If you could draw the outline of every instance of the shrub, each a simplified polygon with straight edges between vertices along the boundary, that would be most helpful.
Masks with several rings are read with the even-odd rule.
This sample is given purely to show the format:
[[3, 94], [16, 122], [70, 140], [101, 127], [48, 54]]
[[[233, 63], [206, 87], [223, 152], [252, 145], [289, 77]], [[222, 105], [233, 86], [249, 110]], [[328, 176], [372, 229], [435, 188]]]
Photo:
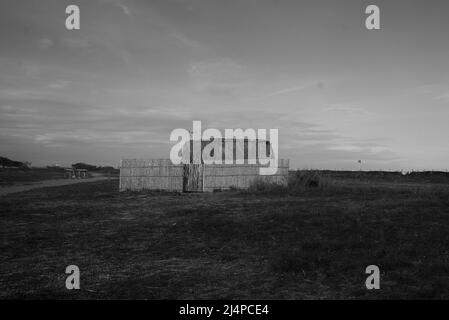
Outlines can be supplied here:
[[288, 193], [287, 186], [283, 185], [277, 183], [265, 181], [261, 179], [257, 179], [251, 183], [248, 190], [249, 193], [253, 193], [274, 194], [286, 194]]
[[329, 186], [329, 179], [322, 174], [317, 171], [311, 170], [296, 170], [298, 171], [291, 172], [289, 176], [288, 183], [288, 189], [290, 193], [295, 193], [304, 191], [310, 189], [323, 189]]
[[290, 172], [288, 179], [287, 185], [280, 184], [272, 182], [268, 182], [260, 179], [255, 180], [249, 187], [248, 192], [253, 193], [278, 194], [284, 194], [286, 195], [291, 194], [291, 195], [300, 193], [309, 190], [318, 189], [322, 189], [327, 188], [330, 184], [330, 180], [326, 177], [317, 171], [307, 170]]

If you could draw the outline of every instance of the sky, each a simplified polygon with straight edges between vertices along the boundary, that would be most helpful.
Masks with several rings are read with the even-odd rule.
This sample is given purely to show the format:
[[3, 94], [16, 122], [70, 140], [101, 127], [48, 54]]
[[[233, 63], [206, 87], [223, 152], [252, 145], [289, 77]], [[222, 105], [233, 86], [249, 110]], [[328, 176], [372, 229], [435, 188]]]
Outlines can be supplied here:
[[[447, 170], [449, 165], [449, 1], [321, 0], [234, 0], [84, 0], [1, 0], [0, 5], [0, 155], [41, 166], [52, 164], [68, 165], [77, 162], [117, 166], [122, 158], [169, 158], [171, 131], [177, 128], [191, 129], [193, 120], [201, 120], [204, 128], [279, 129], [279, 157], [290, 160], [290, 168], [359, 170], [359, 159], [366, 170]], [[65, 9], [70, 3], [80, 6], [80, 30], [67, 30]], [[365, 9], [370, 3], [380, 7], [380, 30], [367, 30]]]

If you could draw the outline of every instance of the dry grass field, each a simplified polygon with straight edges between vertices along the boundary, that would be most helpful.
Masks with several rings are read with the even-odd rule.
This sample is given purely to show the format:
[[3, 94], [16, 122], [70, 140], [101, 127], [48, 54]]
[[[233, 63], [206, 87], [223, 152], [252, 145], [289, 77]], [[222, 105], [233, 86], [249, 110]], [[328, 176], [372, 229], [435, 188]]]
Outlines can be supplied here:
[[[350, 173], [346, 174], [312, 173], [293, 173], [288, 188], [256, 184], [248, 191], [234, 191], [200, 194], [183, 194], [159, 192], [119, 193], [117, 180], [86, 183], [54, 188], [37, 189], [0, 198], [1, 217], [0, 232], [0, 298], [65, 298], [212, 299], [382, 299], [449, 298], [449, 183], [445, 177], [414, 176]], [[81, 290], [68, 291], [65, 287], [65, 267], [72, 264], [78, 265], [81, 273]], [[381, 272], [381, 290], [365, 289], [365, 267], [371, 264], [379, 265]]]
[[63, 179], [65, 176], [65, 170], [62, 168], [34, 168], [30, 169], [26, 168], [0, 168], [0, 187], [12, 185], [17, 184], [25, 184], [40, 181], [52, 179]]

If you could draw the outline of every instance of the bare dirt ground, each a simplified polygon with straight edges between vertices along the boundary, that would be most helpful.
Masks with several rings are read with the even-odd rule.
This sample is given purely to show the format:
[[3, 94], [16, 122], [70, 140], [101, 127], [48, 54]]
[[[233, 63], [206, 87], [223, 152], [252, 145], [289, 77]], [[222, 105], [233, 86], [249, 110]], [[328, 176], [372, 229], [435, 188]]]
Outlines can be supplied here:
[[62, 186], [80, 183], [87, 182], [93, 182], [110, 179], [107, 177], [99, 177], [95, 177], [87, 179], [56, 179], [37, 181], [20, 184], [3, 186], [0, 186], [0, 197], [8, 194], [26, 191], [31, 190], [36, 188], [53, 187]]

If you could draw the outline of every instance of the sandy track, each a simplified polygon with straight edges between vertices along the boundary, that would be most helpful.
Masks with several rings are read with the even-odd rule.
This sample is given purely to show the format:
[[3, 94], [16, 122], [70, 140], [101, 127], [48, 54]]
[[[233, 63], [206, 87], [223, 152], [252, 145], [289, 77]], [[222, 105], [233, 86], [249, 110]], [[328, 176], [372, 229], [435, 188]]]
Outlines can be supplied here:
[[49, 187], [61, 186], [74, 184], [78, 183], [82, 183], [100, 181], [102, 180], [113, 179], [108, 177], [93, 177], [95, 178], [81, 179], [61, 179], [45, 180], [36, 182], [32, 182], [25, 184], [18, 185], [4, 186], [0, 187], [0, 196], [3, 196], [12, 193], [20, 192], [38, 188]]

